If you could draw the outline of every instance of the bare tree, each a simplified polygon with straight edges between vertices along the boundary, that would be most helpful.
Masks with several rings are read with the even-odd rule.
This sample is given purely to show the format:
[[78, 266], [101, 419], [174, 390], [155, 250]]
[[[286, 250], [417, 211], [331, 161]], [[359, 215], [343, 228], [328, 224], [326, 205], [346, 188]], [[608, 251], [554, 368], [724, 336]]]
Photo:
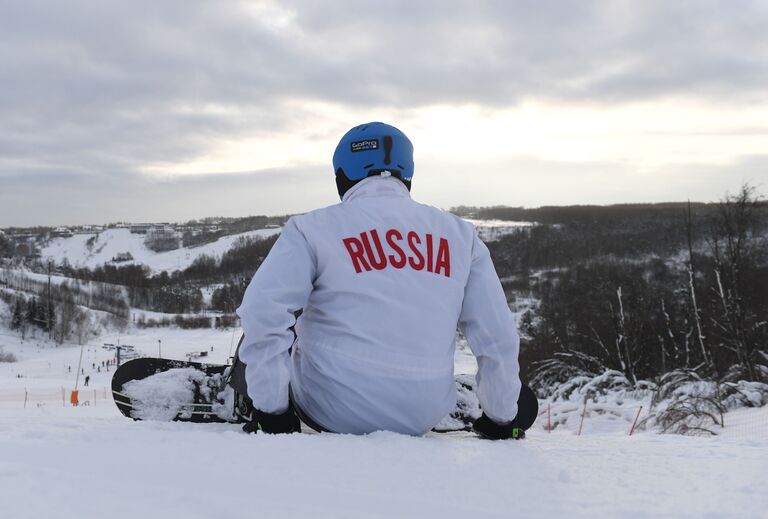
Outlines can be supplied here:
[[745, 375], [751, 380], [757, 380], [757, 372], [755, 362], [758, 350], [753, 340], [753, 332], [765, 324], [756, 317], [744, 300], [745, 284], [745, 276], [753, 264], [759, 238], [756, 232], [761, 201], [754, 187], [745, 184], [736, 195], [728, 195], [717, 205], [717, 213], [712, 223], [710, 246], [715, 263], [714, 272], [716, 281], [715, 298], [719, 307], [719, 313], [711, 317], [713, 328], [719, 337], [720, 346], [734, 353]]
[[686, 234], [688, 251], [687, 271], [689, 295], [693, 320], [695, 327], [697, 342], [702, 355], [702, 360], [704, 364], [710, 371], [714, 370], [714, 366], [708, 345], [705, 344], [705, 336], [702, 329], [701, 315], [697, 299], [697, 291], [696, 272], [694, 263], [693, 242], [693, 216], [690, 202], [689, 200], [687, 210]]
[[61, 285], [61, 301], [58, 307], [58, 319], [54, 328], [55, 338], [59, 344], [63, 343], [71, 334], [77, 314], [79, 310], [75, 303], [74, 298], [68, 286], [66, 283]]

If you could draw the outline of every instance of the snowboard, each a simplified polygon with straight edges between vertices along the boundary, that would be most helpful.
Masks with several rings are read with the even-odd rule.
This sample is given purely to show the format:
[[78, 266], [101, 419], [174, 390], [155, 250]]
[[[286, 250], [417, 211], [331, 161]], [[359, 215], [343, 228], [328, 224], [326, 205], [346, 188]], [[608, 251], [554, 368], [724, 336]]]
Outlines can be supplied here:
[[[236, 407], [243, 405], [243, 395], [237, 395], [227, 382], [231, 366], [155, 358], [137, 358], [124, 363], [115, 372], [112, 379], [112, 389], [114, 402], [122, 414], [135, 420], [180, 421], [198, 423], [245, 423], [247, 412], [235, 412]], [[457, 391], [457, 402], [454, 410], [432, 430], [436, 432], [468, 431], [482, 412], [475, 392], [476, 384], [474, 375], [456, 375], [455, 380]], [[534, 393], [527, 385], [523, 384], [518, 402], [518, 423], [524, 430], [531, 427], [538, 415], [538, 401]]]
[[159, 358], [138, 358], [126, 362], [117, 368], [112, 378], [111, 385], [114, 402], [122, 414], [135, 420], [184, 421], [199, 423], [216, 422], [235, 422], [243, 421], [233, 413], [234, 401], [234, 391], [226, 385], [226, 376], [230, 366]]

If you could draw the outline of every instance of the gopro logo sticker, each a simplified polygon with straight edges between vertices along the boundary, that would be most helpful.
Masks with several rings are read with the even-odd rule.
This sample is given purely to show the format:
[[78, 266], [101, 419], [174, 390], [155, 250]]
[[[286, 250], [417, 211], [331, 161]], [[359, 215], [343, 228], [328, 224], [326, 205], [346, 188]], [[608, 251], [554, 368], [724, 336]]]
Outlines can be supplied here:
[[379, 148], [379, 144], [378, 139], [366, 139], [368, 140], [356, 141], [351, 143], [351, 151], [354, 152], [376, 150]]

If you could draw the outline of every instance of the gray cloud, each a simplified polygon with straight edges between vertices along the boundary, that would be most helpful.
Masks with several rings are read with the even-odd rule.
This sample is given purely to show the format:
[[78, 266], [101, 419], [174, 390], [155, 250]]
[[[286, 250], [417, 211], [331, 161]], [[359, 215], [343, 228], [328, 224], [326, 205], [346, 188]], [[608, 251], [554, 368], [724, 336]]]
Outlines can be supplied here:
[[[211, 174], [169, 178], [164, 180], [143, 178], [137, 175], [91, 175], [74, 171], [36, 172], [34, 176], [26, 173], [4, 177], [0, 199], [0, 227], [30, 225], [48, 225], [98, 223], [122, 221], [181, 221], [209, 216], [240, 216], [256, 214], [292, 214], [306, 211], [309, 207], [328, 205], [339, 202], [332, 173], [325, 168], [289, 168], [252, 172]], [[295, 196], [297, 192], [306, 193], [303, 197]]]
[[[332, 173], [325, 165], [236, 173], [223, 173], [148, 180], [132, 175], [96, 176], [72, 172], [39, 172], [35, 175], [23, 174], [5, 177], [0, 195], [0, 226], [100, 223], [119, 221], [180, 221], [208, 216], [240, 216], [254, 214], [293, 214], [339, 202]], [[768, 189], [768, 155], [742, 157], [727, 165], [691, 164], [662, 167], [641, 172], [624, 162], [576, 162], [549, 160], [526, 156], [510, 157], [491, 167], [468, 160], [446, 162], [435, 160], [419, 164], [419, 172], [414, 182], [413, 197], [418, 201], [445, 208], [461, 204], [526, 206], [684, 201], [713, 201], [747, 181], [765, 194]]]
[[[667, 165], [641, 170], [629, 163], [612, 161], [574, 162], [562, 160], [548, 160], [527, 156], [509, 157], [490, 168], [471, 163], [435, 163], [423, 165], [414, 188], [415, 199], [446, 208], [457, 204], [452, 194], [456, 191], [465, 193], [460, 203], [467, 205], [488, 206], [501, 205], [535, 207], [545, 205], [641, 203], [646, 202], [666, 202], [691, 200], [705, 202], [716, 201], [728, 191], [735, 192], [743, 182], [756, 186], [761, 193], [768, 194], [768, 155], [739, 157], [729, 164], [713, 165], [708, 163]], [[452, 192], [440, 189], [447, 178], [458, 184]], [[480, 175], [467, 178], [467, 171], [480, 171]]]
[[[695, 96], [712, 102], [743, 100], [765, 103], [768, 86], [768, 5], [757, 0], [732, 4], [717, 1], [645, 2], [617, 1], [576, 2], [504, 1], [346, 1], [257, 3], [251, 4], [189, 0], [114, 2], [75, 0], [66, 3], [1, 2], [0, 13], [0, 186], [5, 200], [18, 197], [34, 178], [39, 189], [69, 189], [82, 206], [110, 195], [97, 189], [117, 186], [138, 191], [154, 186], [137, 172], [148, 163], [189, 160], [205, 153], [212, 139], [285, 132], [304, 127], [308, 115], [297, 110], [295, 100], [327, 101], [349, 107], [414, 108], [439, 103], [471, 103], [495, 109], [534, 99], [575, 103], [612, 104], [673, 95]], [[56, 199], [56, 191], [38, 195]]]

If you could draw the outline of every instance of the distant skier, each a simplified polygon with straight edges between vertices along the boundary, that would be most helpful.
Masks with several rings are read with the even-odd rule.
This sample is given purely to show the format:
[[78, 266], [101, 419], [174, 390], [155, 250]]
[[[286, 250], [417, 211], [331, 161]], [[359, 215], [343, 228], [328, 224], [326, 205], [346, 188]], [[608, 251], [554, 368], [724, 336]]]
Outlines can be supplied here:
[[380, 122], [359, 125], [345, 134], [334, 152], [333, 163], [341, 203], [291, 218], [253, 278], [237, 311], [242, 320], [244, 338], [237, 356], [245, 363], [244, 380], [255, 410], [243, 430], [285, 433], [300, 431], [299, 418], [317, 430], [361, 434], [383, 429], [413, 435], [426, 433], [454, 408], [456, 397], [453, 369], [456, 323], [466, 335], [478, 362], [478, 395], [484, 414], [474, 424], [475, 431], [486, 438], [501, 439], [523, 437], [515, 422], [520, 387], [518, 359], [519, 341], [516, 326], [488, 251], [471, 224], [447, 212], [414, 202], [409, 195], [414, 168], [412, 143], [400, 130]]
[[88, 386], [89, 384], [90, 376], [86, 376], [84, 380], [84, 386]]

